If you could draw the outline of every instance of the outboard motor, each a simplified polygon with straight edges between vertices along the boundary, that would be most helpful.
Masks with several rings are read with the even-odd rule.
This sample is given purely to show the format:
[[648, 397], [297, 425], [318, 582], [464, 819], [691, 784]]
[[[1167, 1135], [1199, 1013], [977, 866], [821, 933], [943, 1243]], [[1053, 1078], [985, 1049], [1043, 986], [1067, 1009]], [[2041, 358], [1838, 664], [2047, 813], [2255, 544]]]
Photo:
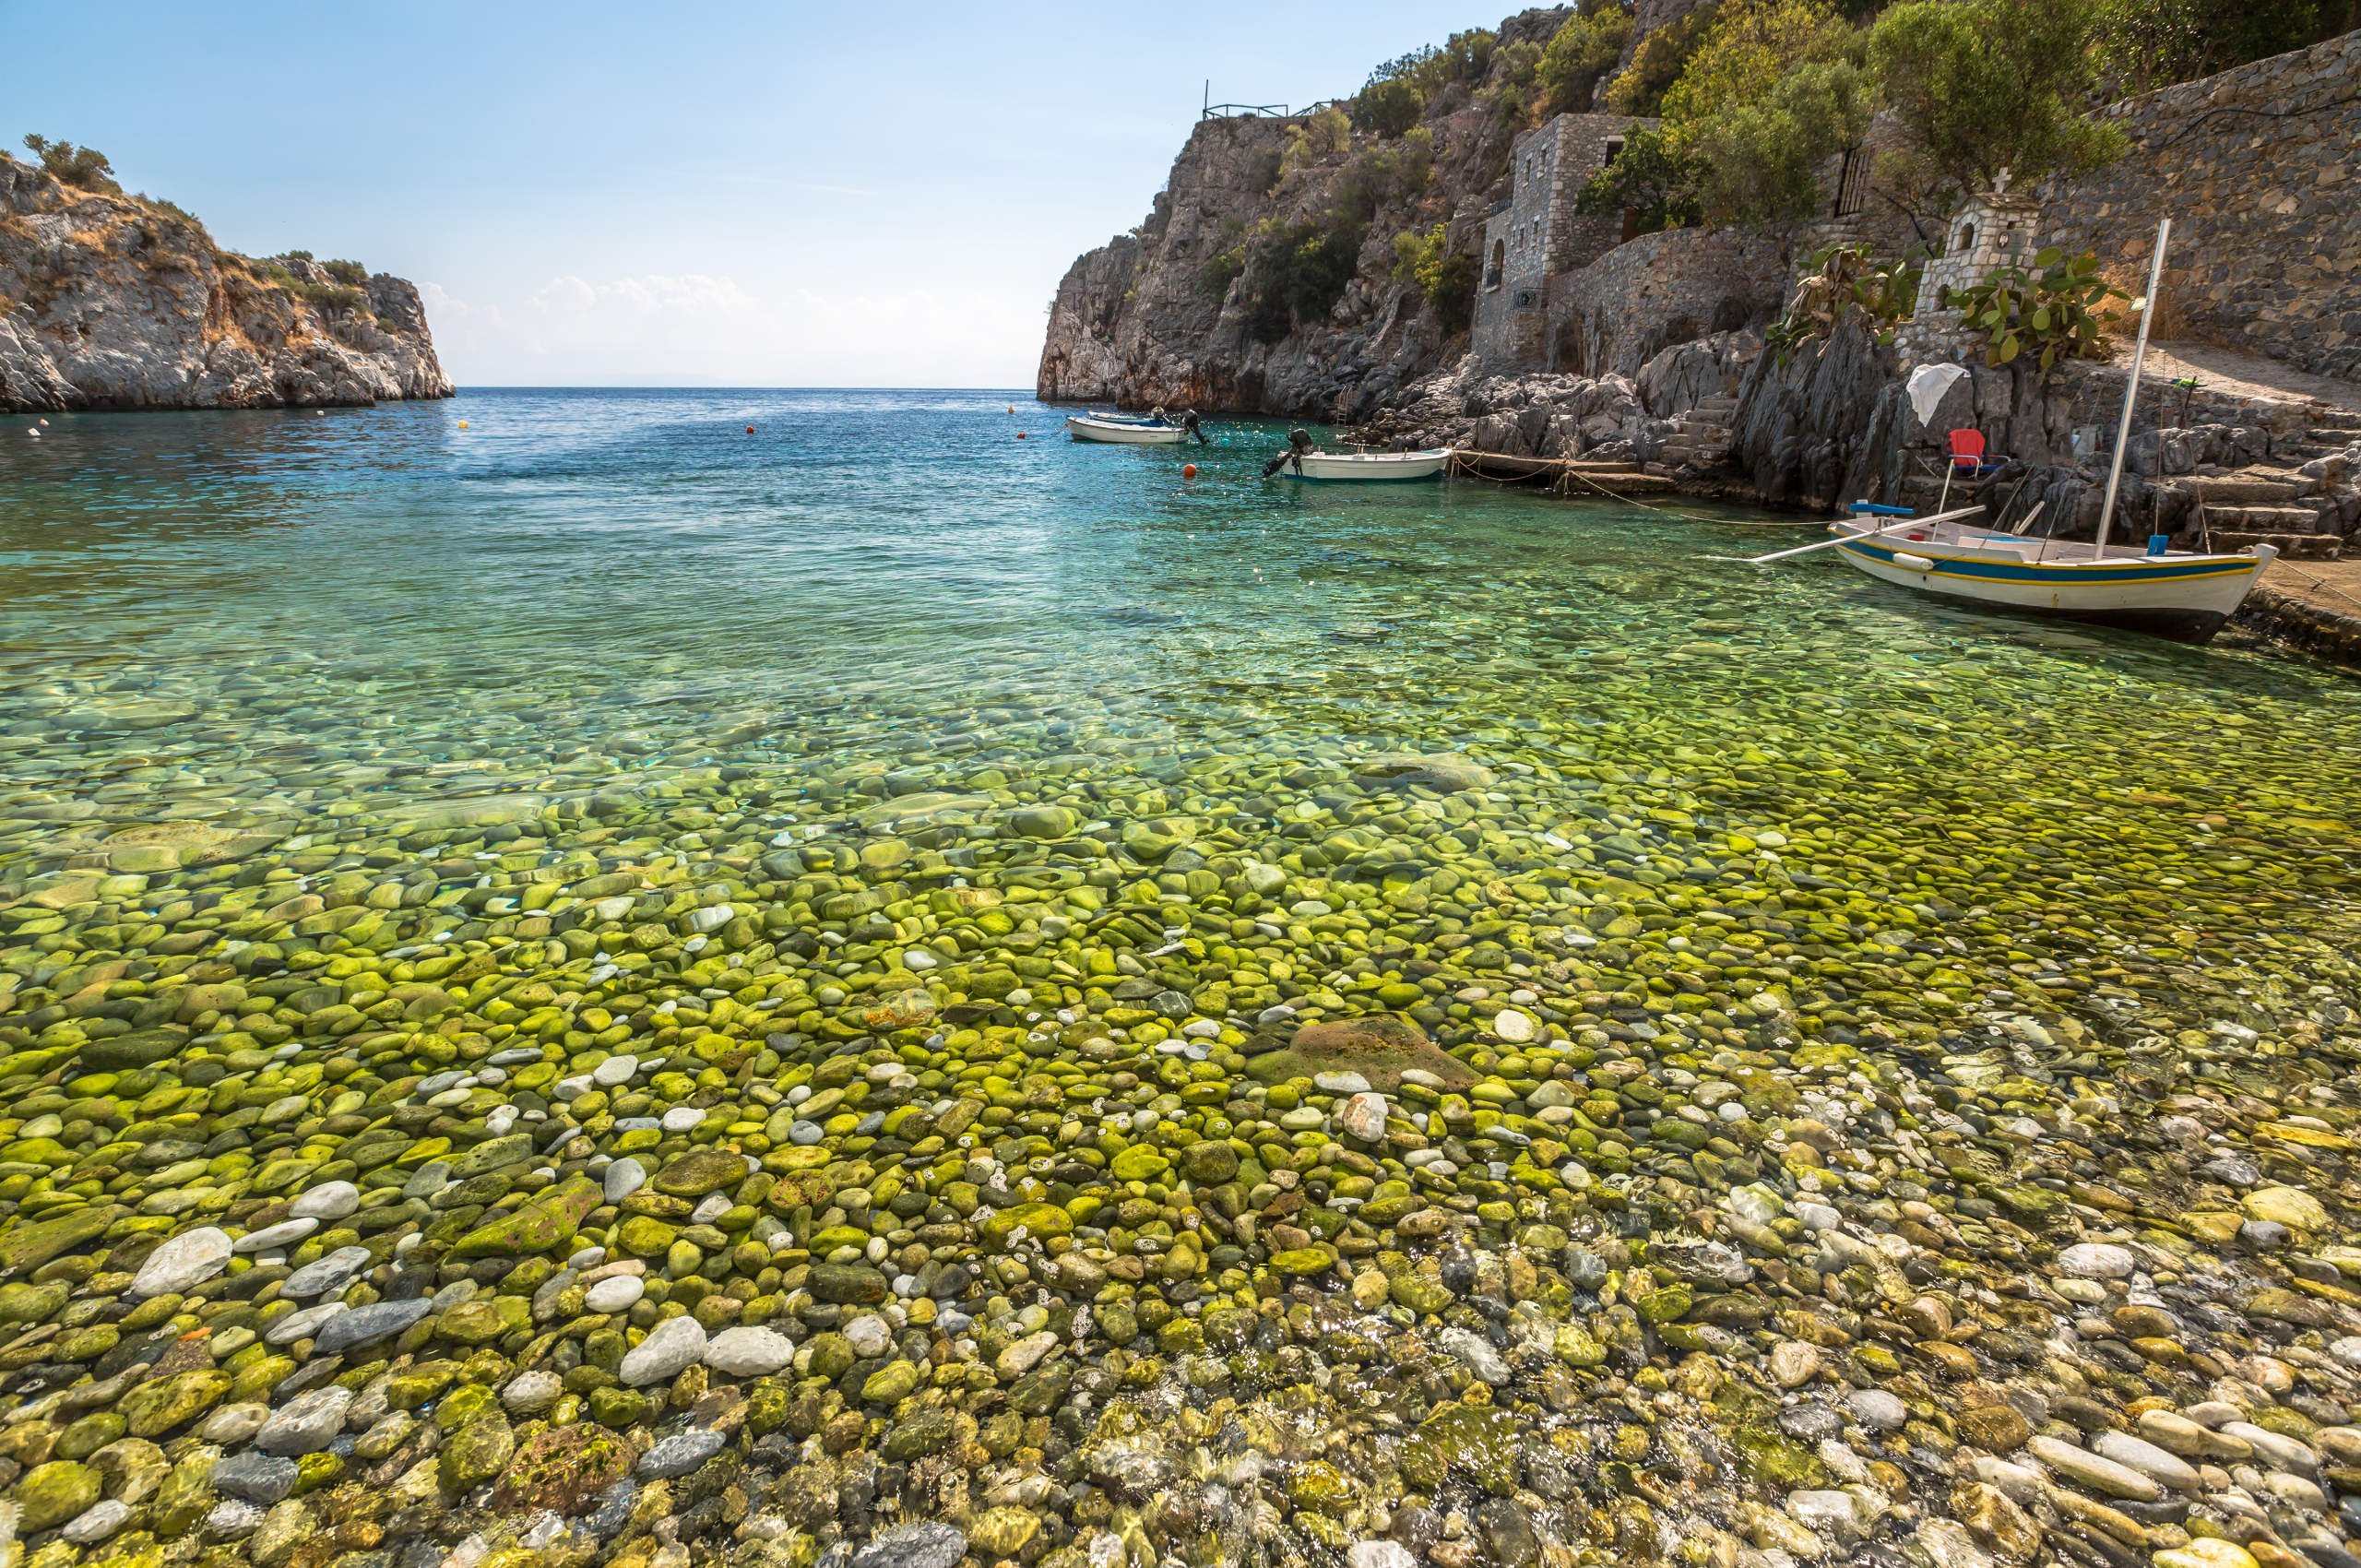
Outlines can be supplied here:
[[1296, 471], [1300, 474], [1300, 458], [1315, 450], [1309, 431], [1300, 427], [1289, 431], [1289, 447], [1273, 458], [1263, 470], [1263, 477], [1272, 477], [1292, 462], [1296, 464]]

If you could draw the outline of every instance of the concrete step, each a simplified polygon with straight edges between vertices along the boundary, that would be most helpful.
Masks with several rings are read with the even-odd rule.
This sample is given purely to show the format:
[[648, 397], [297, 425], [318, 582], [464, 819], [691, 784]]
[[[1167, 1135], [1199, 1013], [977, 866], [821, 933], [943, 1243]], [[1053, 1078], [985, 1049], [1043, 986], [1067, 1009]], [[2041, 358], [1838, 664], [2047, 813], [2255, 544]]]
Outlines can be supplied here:
[[2292, 500], [2308, 493], [2314, 482], [2293, 471], [2251, 469], [2220, 475], [2192, 475], [2176, 481], [2177, 486], [2201, 497], [2209, 505], [2261, 503]]
[[2213, 550], [2217, 553], [2235, 553], [2246, 551], [2259, 544], [2272, 544], [2289, 559], [2316, 560], [2335, 560], [2340, 558], [2342, 540], [2333, 535], [2293, 534], [2215, 530], [2210, 536]]
[[2302, 534], [2332, 531], [2333, 526], [2318, 507], [2261, 505], [2216, 505], [2209, 503], [2206, 507], [2206, 523], [2216, 530], [2228, 529], [2276, 533]]

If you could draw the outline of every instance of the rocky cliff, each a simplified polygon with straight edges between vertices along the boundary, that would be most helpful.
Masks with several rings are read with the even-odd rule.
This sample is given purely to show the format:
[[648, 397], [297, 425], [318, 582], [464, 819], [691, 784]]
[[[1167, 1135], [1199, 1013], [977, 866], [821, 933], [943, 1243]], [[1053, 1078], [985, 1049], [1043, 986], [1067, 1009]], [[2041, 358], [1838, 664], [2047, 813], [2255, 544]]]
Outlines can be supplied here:
[[455, 390], [437, 362], [419, 292], [408, 280], [298, 255], [258, 261], [220, 250], [197, 220], [168, 204], [68, 185], [40, 168], [0, 155], [0, 410], [364, 405], [381, 399], [447, 398]]
[[[1396, 271], [1395, 238], [1443, 227], [1446, 251], [1472, 255], [1493, 200], [1504, 192], [1510, 148], [1521, 124], [1502, 111], [1498, 89], [1513, 45], [1544, 43], [1570, 13], [1559, 8], [1526, 11], [1501, 24], [1491, 68], [1443, 88], [1406, 134], [1391, 136], [1294, 119], [1237, 117], [1203, 120], [1194, 127], [1148, 218], [1137, 230], [1078, 258], [1058, 288], [1037, 380], [1038, 395], [1051, 400], [1102, 400], [1343, 420], [1364, 418], [1408, 383], [1451, 364], [1466, 350], [1465, 326]], [[1332, 266], [1347, 276], [1331, 303], [1309, 275]]]

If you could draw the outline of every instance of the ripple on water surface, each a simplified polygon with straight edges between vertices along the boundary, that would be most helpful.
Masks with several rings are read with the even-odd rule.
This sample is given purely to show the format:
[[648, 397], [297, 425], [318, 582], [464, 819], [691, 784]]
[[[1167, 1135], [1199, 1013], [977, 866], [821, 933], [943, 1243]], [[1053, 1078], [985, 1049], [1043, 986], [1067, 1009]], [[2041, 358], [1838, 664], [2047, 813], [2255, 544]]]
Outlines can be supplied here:
[[[1382, 1529], [1446, 1567], [1693, 1540], [1804, 1552], [1874, 1536], [2025, 1558], [2047, 1530], [2165, 1528], [2018, 1506], [1943, 1456], [2034, 1443], [2033, 1400], [2082, 1399], [2123, 1426], [2233, 1395], [2296, 1436], [2348, 1419], [2352, 1247], [2359, 687], [2308, 665], [1933, 608], [1821, 559], [1768, 572], [1711, 563], [1781, 537], [1744, 514], [1685, 519], [1456, 483], [1358, 493], [1259, 480], [1281, 426], [1228, 424], [1204, 451], [1073, 445], [1042, 407], [975, 393], [505, 393], [365, 412], [64, 417], [0, 460], [0, 1316], [33, 1330], [0, 1355], [22, 1524], [86, 1544], [174, 1528], [101, 1445], [197, 1432], [236, 1455], [208, 1539], [355, 1520], [406, 1492], [442, 1541], [628, 1543], [629, 1482], [676, 1484], [688, 1539], [739, 1526], [692, 1505], [712, 1454], [734, 1444], [780, 1562], [842, 1528], [892, 1563], [1234, 1538], [1335, 1548]], [[342, 1373], [362, 1440], [265, 1520], [279, 1457]], [[499, 1390], [421, 1436], [402, 1414], [456, 1384]]]

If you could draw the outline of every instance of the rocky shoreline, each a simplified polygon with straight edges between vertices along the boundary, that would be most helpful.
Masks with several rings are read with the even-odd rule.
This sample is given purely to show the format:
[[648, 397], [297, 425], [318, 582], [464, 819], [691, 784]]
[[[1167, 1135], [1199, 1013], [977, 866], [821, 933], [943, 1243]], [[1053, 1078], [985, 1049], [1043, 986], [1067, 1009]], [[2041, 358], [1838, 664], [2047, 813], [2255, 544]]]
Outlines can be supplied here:
[[406, 279], [296, 254], [257, 260], [221, 251], [197, 220], [166, 203], [67, 184], [42, 169], [0, 154], [0, 410], [41, 412], [88, 410], [364, 406], [383, 400], [449, 398], [455, 390], [438, 363], [418, 290]]

